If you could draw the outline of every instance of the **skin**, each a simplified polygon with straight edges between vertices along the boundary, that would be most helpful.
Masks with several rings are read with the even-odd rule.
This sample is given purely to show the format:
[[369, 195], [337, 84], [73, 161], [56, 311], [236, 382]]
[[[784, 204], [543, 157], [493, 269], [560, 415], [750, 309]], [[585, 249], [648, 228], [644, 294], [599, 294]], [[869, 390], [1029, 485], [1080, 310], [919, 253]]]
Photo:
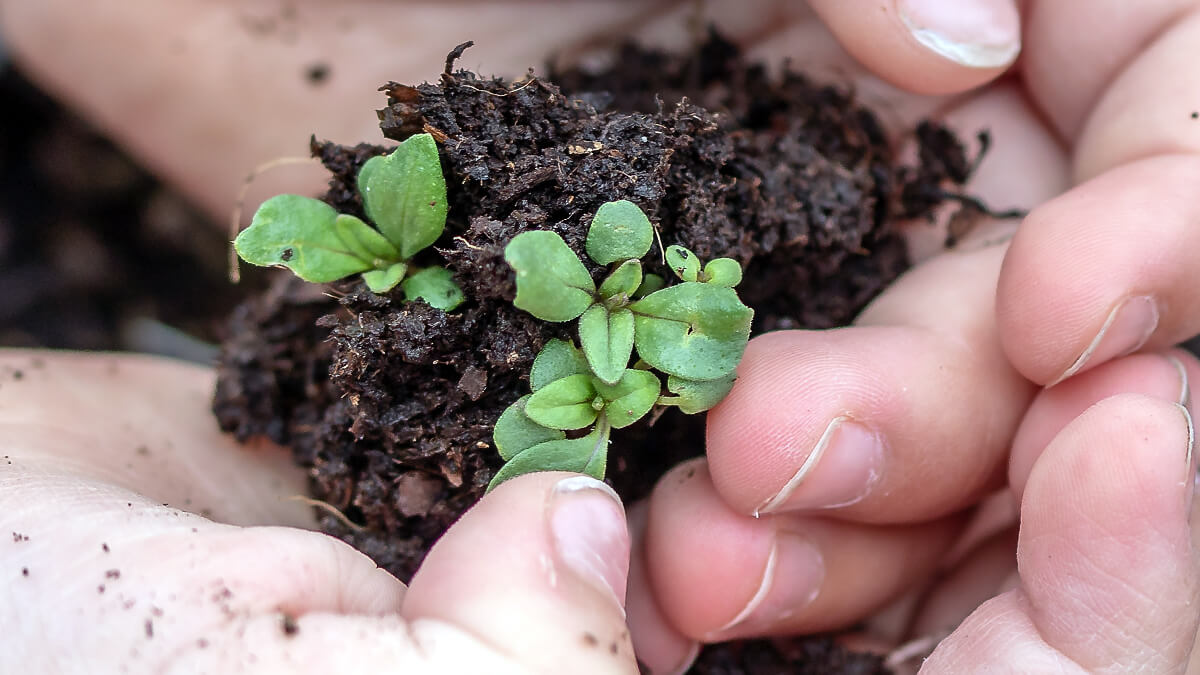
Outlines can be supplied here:
[[[1187, 506], [1195, 472], [1183, 404], [1199, 370], [1190, 355], [1162, 350], [1200, 331], [1195, 295], [1195, 190], [1200, 127], [1177, 92], [1195, 90], [1200, 3], [1042, 0], [996, 5], [997, 23], [1019, 11], [1023, 51], [1016, 66], [966, 67], [915, 41], [892, 4], [825, 0], [800, 3], [760, 1], [754, 11], [713, 2], [714, 20], [763, 59], [795, 58], [817, 74], [851, 81], [866, 101], [882, 105], [890, 128], [901, 130], [923, 115], [941, 116], [967, 136], [990, 126], [995, 144], [969, 188], [995, 206], [1032, 209], [1022, 223], [981, 223], [956, 250], [934, 254], [943, 233], [926, 224], [913, 224], [910, 240], [919, 264], [842, 331], [775, 333], [752, 341], [732, 395], [709, 415], [707, 457], [667, 474], [648, 503], [631, 507], [632, 556], [626, 610], [636, 652], [658, 673], [687, 664], [698, 642], [738, 636], [836, 629], [868, 619], [864, 643], [888, 648], [914, 638], [936, 648], [925, 672], [972, 672], [988, 667], [1094, 672], [1183, 672], [1197, 628], [1198, 572]], [[687, 3], [302, 3], [269, 34], [245, 28], [248, 17], [275, 16], [272, 6], [235, 10], [232, 2], [122, 3], [102, 8], [3, 0], [0, 21], [17, 62], [212, 212], [223, 217], [243, 176], [259, 162], [295, 152], [309, 133], [349, 143], [376, 137], [372, 118], [378, 82], [433, 78], [443, 52], [463, 35], [479, 39], [465, 64], [512, 75], [566, 45], [628, 27], [667, 46], [686, 44]], [[853, 481], [853, 466], [831, 451], [784, 498], [777, 498], [835, 418], [854, 420], [883, 441], [868, 491], [850, 504], [820, 503]], [[562, 607], [530, 618], [530, 654], [555, 642], [586, 648], [557, 631], [572, 606], [600, 621], [619, 620], [582, 597], [532, 594]], [[500, 603], [492, 625], [470, 626], [471, 614], [443, 619], [477, 639], [479, 659], [495, 655], [508, 607], [482, 583], [464, 604]], [[389, 607], [316, 607], [359, 628], [366, 613], [410, 620], [395, 583], [374, 579]], [[48, 424], [17, 439], [38, 446], [44, 467], [71, 466], [60, 425]], [[485, 502], [447, 541], [522, 553], [467, 527], [504, 513]], [[426, 612], [461, 589], [432, 572], [415, 580], [409, 596], [425, 583]], [[434, 557], [426, 568], [467, 579], [485, 574], [467, 555]], [[1108, 319], [1125, 299], [1145, 297], [1153, 327]], [[281, 172], [254, 184], [263, 196], [312, 184]], [[44, 418], [57, 402], [50, 396], [12, 401], [14, 414]], [[312, 88], [301, 75], [315, 55], [331, 65], [328, 83]], [[510, 488], [541, 504], [549, 487], [535, 476]], [[127, 380], [128, 390], [152, 398], [167, 377]], [[305, 534], [306, 556], [330, 555], [326, 539]], [[292, 646], [320, 636], [304, 629], [278, 653], [310, 654]], [[282, 597], [308, 597], [299, 581], [276, 591]], [[429, 42], [399, 50], [391, 47], [397, 35]], [[163, 411], [165, 417], [201, 415], [196, 405]], [[540, 43], [521, 31], [536, 11]], [[128, 480], [125, 488], [153, 493], [156, 482]], [[70, 472], [62, 482], [108, 480]], [[80, 515], [72, 511], [41, 514], [68, 522]], [[305, 111], [279, 120], [275, 105]], [[514, 667], [539, 668], [521, 652]], [[256, 523], [294, 524], [271, 514]], [[524, 524], [539, 533], [545, 514]], [[251, 529], [244, 546], [263, 546]], [[343, 575], [320, 575], [337, 589]], [[88, 43], [100, 33], [107, 49]], [[773, 513], [752, 517], [773, 501]]]

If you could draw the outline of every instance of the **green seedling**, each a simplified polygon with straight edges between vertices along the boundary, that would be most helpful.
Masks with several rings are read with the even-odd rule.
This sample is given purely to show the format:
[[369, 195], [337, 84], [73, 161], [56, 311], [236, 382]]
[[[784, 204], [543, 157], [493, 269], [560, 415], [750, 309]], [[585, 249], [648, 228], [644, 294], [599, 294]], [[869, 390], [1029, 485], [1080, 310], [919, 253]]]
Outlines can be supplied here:
[[[676, 405], [685, 413], [703, 412], [719, 403], [732, 388], [735, 372], [748, 340], [753, 311], [742, 303], [733, 289], [741, 280], [741, 265], [729, 258], [717, 258], [705, 265], [690, 251], [678, 245], [666, 249], [667, 264], [681, 281], [669, 287], [661, 276], [643, 273], [641, 259], [650, 252], [654, 229], [643, 211], [628, 200], [603, 204], [594, 216], [586, 240], [586, 254], [598, 264], [608, 266], [608, 273], [598, 287], [581, 260], [555, 232], [527, 231], [513, 238], [504, 251], [506, 259], [517, 275], [514, 305], [545, 321], [564, 322], [578, 319], [579, 346], [554, 339], [537, 356], [530, 374], [531, 393], [511, 405], [497, 421], [492, 439], [506, 463], [488, 488], [522, 473], [549, 470], [578, 471], [603, 479], [610, 432], [640, 420], [656, 405]], [[656, 371], [667, 375], [666, 392]]]
[[438, 308], [449, 312], [462, 302], [464, 296], [446, 269], [434, 267], [417, 270], [410, 265], [412, 257], [438, 240], [444, 228], [447, 214], [447, 194], [436, 143], [430, 134], [417, 134], [404, 141], [389, 155], [372, 157], [362, 167], [356, 179], [366, 212], [375, 229], [353, 215], [337, 213], [332, 207], [316, 199], [290, 194], [276, 195], [262, 204], [249, 225], [233, 242], [239, 257], [253, 265], [286, 267], [305, 281], [325, 283], [360, 273], [371, 292], [386, 293], [401, 283], [407, 300], [421, 299]]

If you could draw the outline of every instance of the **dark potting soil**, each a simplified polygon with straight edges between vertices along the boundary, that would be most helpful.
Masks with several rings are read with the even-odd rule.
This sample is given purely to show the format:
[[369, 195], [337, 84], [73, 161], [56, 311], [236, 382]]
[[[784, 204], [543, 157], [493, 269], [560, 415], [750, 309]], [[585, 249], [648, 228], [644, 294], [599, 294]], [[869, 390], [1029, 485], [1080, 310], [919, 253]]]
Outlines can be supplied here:
[[[899, 166], [878, 119], [844, 88], [819, 85], [794, 72], [772, 79], [763, 67], [745, 62], [733, 46], [714, 36], [693, 55], [671, 56], [627, 45], [616, 61], [621, 70], [593, 73], [574, 70], [510, 82], [452, 68], [465, 45], [453, 51], [439, 82], [417, 86], [389, 83], [380, 119], [384, 136], [395, 141], [426, 131], [438, 139], [451, 202], [446, 233], [418, 262], [446, 264], [466, 293], [468, 301], [451, 314], [393, 295], [375, 296], [354, 280], [319, 289], [283, 274], [269, 291], [248, 301], [233, 314], [222, 354], [214, 409], [223, 427], [243, 439], [261, 434], [293, 448], [297, 461], [311, 470], [314, 496], [328, 504], [322, 526], [362, 550], [404, 581], [409, 579], [432, 543], [460, 514], [478, 500], [501, 461], [491, 445], [491, 427], [503, 409], [525, 392], [531, 360], [548, 338], [572, 336], [572, 325], [539, 322], [510, 304], [516, 288], [502, 249], [515, 234], [532, 228], [556, 231], [579, 253], [592, 214], [604, 202], [627, 198], [646, 210], [665, 244], [682, 243], [704, 258], [732, 256], [746, 268], [739, 294], [756, 311], [754, 331], [843, 326], [907, 266], [904, 245], [891, 223], [900, 218], [921, 217], [956, 194], [974, 166], [956, 137], [932, 122], [912, 130], [921, 149], [917, 166]], [[609, 480], [627, 501], [645, 496], [665, 469], [704, 451], [703, 416], [685, 416], [671, 410], [617, 433], [610, 450]], [[694, 673], [819, 672], [795, 670], [817, 646], [780, 649], [776, 642], [706, 649]], [[333, 174], [325, 200], [342, 211], [363, 216], [354, 178], [363, 161], [385, 150], [378, 145], [341, 146], [313, 141], [312, 149]], [[847, 657], [826, 646], [826, 658], [850, 659], [831, 672], [874, 672], [882, 667], [874, 657]], [[660, 260], [652, 260], [650, 270], [668, 274]]]

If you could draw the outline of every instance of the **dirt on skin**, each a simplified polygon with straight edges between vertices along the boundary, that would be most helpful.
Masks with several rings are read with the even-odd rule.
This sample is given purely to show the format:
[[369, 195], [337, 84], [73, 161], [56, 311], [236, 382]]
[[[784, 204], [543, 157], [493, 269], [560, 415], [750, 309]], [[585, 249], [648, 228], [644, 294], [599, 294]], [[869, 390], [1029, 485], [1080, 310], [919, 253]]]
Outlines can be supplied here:
[[[772, 80], [763, 67], [745, 62], [735, 48], [715, 35], [692, 55], [675, 56], [623, 46], [619, 72], [569, 71], [511, 82], [452, 68], [466, 44], [454, 50], [438, 83], [386, 85], [387, 106], [379, 112], [383, 134], [396, 142], [425, 131], [437, 138], [449, 192], [449, 214], [444, 236], [416, 262], [447, 265], [467, 295], [468, 301], [449, 315], [420, 302], [405, 303], [400, 292], [379, 296], [354, 279], [319, 288], [282, 274], [269, 292], [246, 301], [231, 318], [222, 352], [214, 409], [223, 427], [242, 439], [261, 434], [292, 448], [298, 462], [311, 470], [313, 496], [329, 504], [322, 525], [407, 582], [436, 538], [481, 496], [501, 461], [491, 444], [492, 425], [504, 408], [528, 391], [527, 374], [534, 357], [548, 338], [573, 338], [573, 325], [541, 322], [510, 304], [516, 289], [502, 249], [514, 235], [533, 228], [555, 231], [579, 254], [592, 214], [605, 202], [627, 198], [645, 209], [665, 245], [681, 243], [705, 260], [722, 255], [740, 260], [746, 271], [738, 293], [756, 311], [754, 331], [842, 326], [908, 266], [904, 246], [891, 222], [926, 215], [949, 198], [973, 213], [982, 205], [954, 196], [974, 167], [957, 138], [936, 124], [924, 122], [913, 132], [920, 146], [918, 166], [899, 166], [878, 119], [843, 88], [815, 84], [796, 72]], [[703, 418], [668, 409], [614, 435], [607, 477], [627, 501], [645, 496], [665, 469], [703, 452]], [[314, 141], [311, 148], [333, 174], [325, 200], [343, 212], [364, 215], [354, 179], [363, 162], [385, 150], [377, 145], [342, 146]], [[789, 651], [763, 645], [737, 648], [740, 653], [778, 669], [745, 670], [725, 648], [701, 656], [696, 673], [800, 672]], [[670, 277], [654, 246], [648, 269]], [[866, 656], [872, 667], [818, 672], [876, 672], [879, 660]], [[601, 270], [582, 255], [596, 278]]]

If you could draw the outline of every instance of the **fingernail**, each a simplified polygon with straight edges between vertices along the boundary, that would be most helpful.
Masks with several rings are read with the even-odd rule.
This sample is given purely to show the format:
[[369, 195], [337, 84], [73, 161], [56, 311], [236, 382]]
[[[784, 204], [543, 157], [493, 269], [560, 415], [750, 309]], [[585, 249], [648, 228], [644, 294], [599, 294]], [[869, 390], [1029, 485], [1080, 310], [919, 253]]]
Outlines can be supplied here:
[[1177, 404], [1184, 417], [1187, 431], [1186, 464], [1186, 471], [1184, 479], [1185, 495], [1185, 513], [1190, 516], [1196, 488], [1197, 474], [1196, 456], [1194, 450], [1194, 443], [1195, 437], [1193, 421], [1190, 413], [1185, 406]]
[[664, 672], [664, 675], [683, 675], [691, 670], [694, 663], [699, 653], [701, 646], [699, 642], [693, 642], [691, 647], [677, 666]]
[[1180, 405], [1186, 408], [1190, 407], [1190, 384], [1187, 370], [1183, 363], [1176, 357], [1172, 355], [1167, 355], [1166, 358], [1177, 370], [1180, 380], [1180, 389], [1176, 401]]
[[1014, 61], [1021, 48], [1020, 19], [1012, 0], [897, 0], [897, 11], [901, 20], [920, 44], [943, 57], [961, 65], [978, 68], [994, 68], [1008, 65]]
[[1111, 310], [1100, 330], [1087, 347], [1066, 371], [1048, 386], [1052, 386], [1079, 372], [1090, 365], [1102, 363], [1110, 359], [1134, 352], [1143, 346], [1156, 329], [1159, 319], [1159, 311], [1155, 300], [1150, 296], [1136, 296], [1123, 301]]
[[731, 637], [731, 632], [740, 635], [756, 634], [773, 628], [813, 602], [819, 594], [825, 577], [824, 559], [817, 547], [803, 535], [780, 531], [777, 535], [764, 569], [763, 576], [757, 591], [744, 608], [724, 626], [704, 636], [703, 642], [719, 641]]
[[587, 476], [574, 476], [560, 481], [553, 488], [549, 508], [549, 521], [553, 542], [560, 561], [587, 582], [613, 597], [623, 614], [629, 564], [630, 540], [623, 506], [618, 495], [606, 484]]
[[846, 506], [862, 500], [878, 479], [884, 451], [880, 435], [845, 416], [839, 416], [829, 424], [811, 452], [792, 476], [777, 493], [764, 501], [755, 512], [756, 517], [762, 514], [803, 509], [819, 509]]

